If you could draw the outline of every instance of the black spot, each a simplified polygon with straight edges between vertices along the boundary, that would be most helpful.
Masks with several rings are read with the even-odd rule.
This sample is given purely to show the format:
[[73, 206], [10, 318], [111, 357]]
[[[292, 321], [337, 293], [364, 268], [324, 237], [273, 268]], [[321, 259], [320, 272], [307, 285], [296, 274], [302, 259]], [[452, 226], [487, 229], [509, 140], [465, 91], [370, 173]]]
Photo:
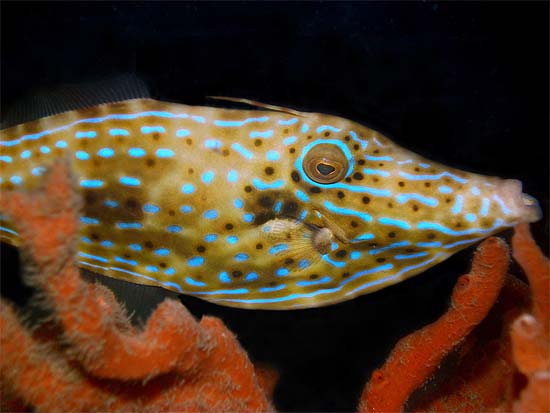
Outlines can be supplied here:
[[269, 286], [274, 287], [278, 285], [279, 284], [275, 281], [272, 281], [268, 283]]
[[160, 137], [159, 133], [154, 133], [152, 136], [154, 140], [156, 140], [160, 139]]
[[421, 170], [417, 167], [415, 168], [414, 169], [415, 172], [419, 172]]
[[300, 180], [300, 176], [298, 172], [296, 171], [292, 171], [291, 176], [292, 180], [296, 182], [299, 182]]
[[448, 203], [452, 202], [451, 201], [451, 199], [450, 198], [446, 198], [445, 202]]
[[313, 279], [317, 279], [319, 277], [318, 274], [312, 274], [308, 276], [310, 277], [308, 278]]
[[188, 138], [187, 137], [186, 142], [188, 145], [192, 145], [192, 139]]
[[272, 198], [268, 196], [263, 196], [259, 198], [258, 203], [260, 205], [263, 207], [267, 208], [271, 208], [272, 207], [274, 202]]
[[259, 139], [257, 139], [254, 141], [254, 145], [257, 146], [257, 147], [262, 145], [262, 141]]
[[252, 187], [248, 185], [244, 187], [245, 192], [249, 193], [252, 192]]
[[434, 233], [428, 233], [427, 236], [428, 239], [434, 239], [436, 237]]
[[259, 213], [254, 216], [254, 224], [257, 225], [261, 225], [271, 220], [275, 217], [273, 212], [271, 211], [267, 211], [269, 212], [263, 212]]
[[161, 268], [166, 268], [167, 264], [163, 262], [160, 262], [159, 265]]
[[324, 135], [326, 137], [330, 136], [330, 132], [325, 132]]
[[463, 225], [459, 222], [457, 222], [455, 225], [456, 228], [459, 228]]
[[283, 133], [288, 134], [289, 133], [289, 129], [287, 128], [286, 127], [283, 131]]
[[350, 136], [345, 136], [344, 139], [346, 141], [350, 141], [351, 137], [350, 139]]
[[380, 151], [377, 149], [372, 152], [375, 154], [379, 154]]
[[399, 181], [398, 184], [400, 187], [404, 187], [405, 185], [406, 184], [402, 181]]
[[380, 258], [382, 257], [378, 258], [375, 260], [379, 263], [385, 262], [387, 260], [384, 258]]
[[313, 139], [312, 138], [312, 135], [308, 135], [307, 138], [309, 140]]
[[298, 208], [298, 204], [296, 202], [292, 201], [291, 201], [284, 204], [283, 209], [282, 211], [283, 215], [287, 215], [294, 216], [296, 213]]
[[169, 216], [175, 216], [175, 211], [171, 209], [171, 210], [168, 211]]
[[255, 247], [257, 250], [263, 249], [263, 244], [259, 243], [257, 243]]
[[393, 204], [390, 202], [387, 204], [388, 208], [393, 208]]
[[424, 185], [426, 187], [430, 187], [431, 185], [431, 183], [429, 182], [425, 182]]
[[153, 247], [153, 243], [150, 241], [146, 241], [144, 244], [145, 247], [149, 249], [152, 249]]
[[132, 256], [130, 254], [126, 253], [122, 255], [124, 256], [123, 257], [128, 259]]
[[150, 158], [149, 157], [146, 161], [146, 165], [149, 167], [153, 167], [155, 164], [156, 163], [154, 159]]
[[339, 199], [341, 199], [345, 197], [345, 195], [342, 191], [338, 191], [337, 195]]
[[411, 248], [407, 248], [405, 251], [408, 253], [412, 253], [416, 251], [415, 250]]
[[91, 191], [87, 191], [85, 195], [85, 202], [88, 204], [92, 204], [96, 201], [97, 197], [95, 193]]
[[194, 173], [194, 169], [193, 168], [189, 168], [188, 171], [189, 174], [193, 174]]
[[360, 159], [359, 161], [358, 159], [358, 164], [360, 165], [364, 165], [365, 164], [365, 160], [364, 159]]
[[351, 221], [350, 224], [352, 227], [356, 228], [358, 225], [359, 224], [355, 221]]
[[378, 165], [381, 167], [385, 166], [384, 165], [384, 163], [379, 163]]
[[379, 180], [379, 178], [375, 177], [373, 178], [373, 182], [378, 182]]
[[337, 251], [335, 255], [339, 258], [343, 258], [347, 255], [347, 251], [345, 250], [341, 250]]
[[274, 168], [269, 166], [265, 168], [265, 173], [268, 175], [272, 175], [274, 172]]
[[364, 196], [362, 197], [362, 201], [364, 204], [368, 204], [370, 202], [370, 198], [368, 196]]
[[286, 258], [284, 262], [285, 265], [290, 265], [294, 263], [294, 260], [291, 258]]
[[392, 231], [393, 232], [389, 232], [388, 234], [388, 237], [393, 238], [395, 238], [396, 234], [396, 233]]
[[95, 240], [99, 240], [99, 236], [95, 233], [93, 233], [90, 235], [91, 239]]
[[354, 150], [357, 150], [361, 147], [357, 144], [355, 144], [353, 147]]
[[414, 212], [418, 211], [419, 208], [415, 203], [412, 207], [413, 211], [416, 211]]
[[342, 274], [342, 278], [346, 278], [350, 276], [350, 273], [349, 272], [345, 272]]
[[295, 153], [295, 148], [291, 147], [289, 150], [289, 153]]
[[226, 157], [229, 156], [230, 153], [228, 149], [223, 149], [222, 151], [222, 155]]
[[233, 277], [237, 278], [242, 276], [243, 275], [242, 271], [236, 270], [232, 272]]
[[320, 193], [321, 191], [321, 189], [317, 187], [312, 186], [311, 188], [310, 186], [310, 192], [313, 193]]
[[228, 222], [225, 226], [226, 229], [228, 230], [232, 230], [233, 228], [233, 224], [229, 223]]
[[345, 180], [345, 182], [349, 183], [353, 180], [349, 177], [346, 177]]
[[203, 246], [201, 245], [197, 247], [197, 251], [200, 253], [206, 252], [204, 251], [207, 249]]
[[135, 199], [131, 198], [126, 200], [126, 208], [131, 209], [136, 209], [138, 205], [137, 201]]

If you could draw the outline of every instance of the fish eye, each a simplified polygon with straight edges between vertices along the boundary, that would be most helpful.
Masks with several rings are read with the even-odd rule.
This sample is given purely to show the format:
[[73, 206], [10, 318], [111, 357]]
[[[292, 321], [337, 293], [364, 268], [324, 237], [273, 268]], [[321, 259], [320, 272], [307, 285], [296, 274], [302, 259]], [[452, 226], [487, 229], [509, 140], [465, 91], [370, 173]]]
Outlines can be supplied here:
[[335, 145], [331, 144], [319, 144], [310, 149], [305, 156], [303, 162], [303, 168], [309, 178], [318, 183], [323, 184], [329, 184], [337, 182], [344, 178], [348, 169], [348, 161], [342, 150]]

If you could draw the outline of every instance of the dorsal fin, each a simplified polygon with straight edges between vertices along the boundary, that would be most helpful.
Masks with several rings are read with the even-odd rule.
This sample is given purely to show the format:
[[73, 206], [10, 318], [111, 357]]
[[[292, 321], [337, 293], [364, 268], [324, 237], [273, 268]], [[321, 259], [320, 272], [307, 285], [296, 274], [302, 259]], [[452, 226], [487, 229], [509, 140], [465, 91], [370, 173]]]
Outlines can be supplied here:
[[98, 81], [82, 84], [67, 84], [51, 88], [41, 89], [14, 103], [6, 113], [2, 115], [1, 129], [3, 129], [23, 123], [72, 110], [75, 110], [102, 104], [134, 99], [149, 98], [150, 94], [144, 82], [135, 75], [125, 74]]
[[302, 117], [306, 117], [305, 113], [288, 108], [283, 107], [269, 104], [267, 104], [252, 100], [243, 98], [238, 98], [219, 96], [207, 96], [207, 98], [218, 100], [234, 102], [241, 103], [256, 107], [289, 114], [296, 116]]

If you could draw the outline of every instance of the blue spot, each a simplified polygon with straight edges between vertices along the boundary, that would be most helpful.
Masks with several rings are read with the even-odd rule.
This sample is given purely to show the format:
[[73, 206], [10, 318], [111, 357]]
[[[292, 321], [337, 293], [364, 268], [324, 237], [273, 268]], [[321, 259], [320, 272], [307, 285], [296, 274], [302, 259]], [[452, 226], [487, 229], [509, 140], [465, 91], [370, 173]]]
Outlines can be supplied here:
[[146, 204], [143, 206], [143, 210], [146, 212], [151, 213], [156, 213], [160, 211], [160, 207], [157, 206], [152, 204]]
[[360, 251], [352, 251], [350, 254], [350, 258], [353, 260], [359, 259], [361, 256], [362, 255]]
[[330, 125], [321, 125], [323, 126], [319, 126], [316, 131], [319, 134], [326, 130], [329, 130], [333, 132], [340, 132], [340, 129]]
[[488, 198], [483, 198], [482, 205], [480, 212], [481, 215], [483, 216], [487, 216], [489, 211], [490, 201]]
[[206, 184], [210, 184], [213, 180], [215, 176], [215, 173], [212, 171], [206, 171], [202, 176], [202, 181]]
[[251, 272], [247, 274], [245, 278], [245, 281], [254, 281], [259, 279], [259, 277], [257, 273], [255, 272]]
[[403, 229], [408, 230], [411, 228], [410, 224], [404, 221], [400, 220], [398, 220], [386, 217], [380, 217], [378, 220], [381, 224], [395, 226]]
[[170, 254], [170, 250], [165, 248], [162, 248], [155, 250], [154, 253], [161, 256], [166, 256]]
[[95, 138], [96, 136], [96, 132], [94, 131], [79, 131], [77, 132], [76, 132], [75, 136], [77, 139], [82, 138]]
[[438, 191], [445, 194], [451, 193], [453, 192], [452, 188], [448, 187], [449, 186], [441, 185], [443, 186], [439, 186]]
[[160, 126], [145, 126], [141, 127], [141, 132], [145, 134], [157, 132], [160, 133], [164, 133], [166, 132], [164, 127]]
[[238, 172], [234, 170], [230, 170], [227, 175], [227, 179], [229, 183], [233, 183], [237, 181], [238, 179]]
[[201, 266], [204, 262], [204, 258], [200, 256], [196, 256], [196, 257], [189, 258], [187, 261], [187, 263], [189, 266], [194, 267]]
[[269, 150], [266, 155], [266, 159], [270, 161], [275, 161], [279, 160], [280, 156], [280, 155], [277, 151]]
[[222, 142], [218, 140], [214, 139], [208, 139], [204, 141], [204, 147], [208, 149], [217, 149], [221, 147], [222, 146]]
[[298, 218], [299, 218], [300, 221], [302, 221], [307, 217], [308, 213], [308, 212], [305, 208], [300, 214]]
[[148, 265], [147, 264], [146, 269], [150, 272], [158, 272], [158, 268], [156, 266]]
[[87, 152], [83, 151], [77, 151], [75, 155], [77, 159], [81, 160], [85, 160], [89, 159], [89, 154]]
[[271, 287], [263, 287], [259, 288], [259, 292], [271, 292], [281, 290], [287, 287], [283, 284], [280, 284], [282, 285]]
[[171, 226], [167, 226], [166, 229], [168, 232], [175, 233], [181, 232], [183, 228], [181, 226], [177, 225], [169, 225]]
[[61, 148], [67, 148], [68, 145], [67, 142], [66, 142], [62, 140], [58, 141], [57, 140], [56, 147]]
[[180, 207], [180, 211], [183, 213], [188, 213], [192, 212], [193, 207], [188, 205], [184, 205]]
[[307, 194], [300, 190], [296, 190], [295, 194], [301, 201], [305, 203], [309, 202], [309, 198]]
[[409, 200], [412, 199], [431, 207], [435, 207], [439, 204], [438, 200], [434, 198], [422, 196], [422, 195], [414, 193], [411, 193], [407, 194], [400, 194], [396, 196], [397, 201], [401, 204], [405, 203]]
[[33, 167], [31, 171], [32, 175], [39, 176], [43, 174], [46, 170], [46, 168], [44, 167]]
[[205, 241], [210, 243], [211, 242], [215, 242], [218, 237], [218, 235], [216, 234], [207, 234], [204, 238]]
[[417, 258], [422, 257], [428, 255], [428, 252], [427, 252], [423, 251], [425, 252], [420, 252], [411, 254], [395, 255], [394, 258], [398, 260], [409, 259]]
[[118, 228], [123, 229], [140, 229], [142, 228], [142, 224], [138, 222], [117, 222], [116, 225]]
[[89, 224], [93, 225], [101, 223], [100, 222], [99, 220], [95, 218], [85, 217], [80, 217], [80, 222], [81, 222], [85, 224]]
[[89, 238], [84, 236], [80, 238], [81, 241], [87, 244], [91, 244], [94, 242]]
[[359, 217], [365, 221], [366, 222], [370, 222], [372, 221], [372, 217], [368, 214], [363, 212], [357, 211], [350, 209], [336, 206], [329, 201], [324, 201], [323, 205], [330, 211], [338, 214], [345, 215], [355, 216]]
[[170, 267], [171, 268], [167, 268], [164, 272], [165, 274], [170, 276], [175, 274], [175, 272], [176, 272], [174, 268]]
[[97, 153], [98, 156], [106, 158], [113, 157], [114, 155], [114, 150], [111, 148], [101, 148]]
[[289, 145], [297, 141], [297, 137], [295, 136], [291, 136], [286, 138], [283, 140], [284, 145]]
[[465, 216], [466, 220], [470, 222], [472, 222], [476, 221], [477, 217], [475, 214], [471, 213], [467, 213]]
[[43, 146], [40, 148], [40, 152], [45, 153], [43, 154], [47, 154], [51, 151], [49, 147], [45, 146]]
[[289, 270], [286, 268], [280, 268], [276, 270], [276, 275], [279, 276], [285, 276], [289, 274]]
[[125, 259], [121, 257], [115, 256], [115, 261], [128, 264], [129, 265], [136, 266], [138, 261], [132, 260]]
[[186, 137], [190, 135], [190, 131], [186, 129], [180, 129], [176, 131], [176, 136], [181, 138], [182, 137]]
[[327, 283], [333, 280], [332, 279], [332, 278], [328, 276], [326, 276], [322, 278], [317, 280], [303, 280], [296, 282], [296, 285], [301, 286], [307, 286], [321, 284]]
[[142, 249], [141, 245], [137, 244], [130, 244], [129, 247], [131, 250], [136, 251], [141, 251]]
[[238, 242], [238, 237], [234, 235], [231, 235], [226, 238], [226, 239], [229, 244], [234, 244]]
[[390, 175], [390, 173], [386, 171], [374, 169], [364, 168], [362, 172], [368, 175], [379, 175], [385, 177], [391, 176]]
[[198, 123], [204, 123], [206, 122], [205, 118], [201, 116], [194, 115], [190, 117], [192, 118], [192, 119]]
[[425, 169], [429, 168], [430, 166], [429, 164], [423, 163], [419, 163], [419, 166]]
[[113, 208], [118, 207], [119, 203], [113, 200], [106, 200], [105, 202], [104, 200], [104, 205]]
[[12, 158], [11, 157], [6, 155], [2, 155], [1, 157], [0, 155], [0, 160], [5, 162], [10, 163], [12, 162]]
[[244, 204], [242, 200], [240, 199], [235, 199], [233, 202], [234, 206], [239, 209], [243, 208]]
[[288, 250], [288, 244], [284, 243], [282, 244], [278, 244], [274, 246], [269, 249], [269, 253], [273, 255], [283, 251]]
[[480, 191], [478, 187], [477, 186], [473, 186], [471, 189], [471, 193], [476, 196], [480, 195]]
[[224, 271], [220, 273], [219, 276], [218, 275], [220, 281], [224, 283], [230, 283], [231, 281], [231, 279], [227, 272]]
[[237, 261], [245, 261], [249, 259], [249, 255], [245, 253], [239, 253], [235, 255], [234, 259]]
[[463, 204], [463, 199], [462, 195], [458, 195], [457, 194], [455, 203], [451, 210], [454, 215], [455, 213], [455, 215], [461, 212]]
[[129, 132], [127, 130], [123, 129], [114, 128], [109, 130], [109, 134], [112, 136], [129, 136]]
[[293, 119], [285, 120], [280, 120], [279, 119], [278, 124], [283, 125], [292, 125], [298, 122], [299, 121], [298, 118], [291, 118]]
[[11, 176], [10, 179], [11, 182], [16, 185], [20, 185], [23, 181], [23, 180], [20, 176], [14, 175], [15, 176]]
[[252, 182], [255, 187], [260, 190], [275, 189], [276, 189], [280, 188], [284, 186], [284, 182], [282, 179], [275, 181], [271, 183], [266, 183], [261, 180], [257, 178], [253, 178]]
[[80, 186], [87, 188], [98, 188], [103, 186], [104, 185], [104, 181], [102, 180], [90, 180], [82, 179], [84, 180], [80, 180]]
[[120, 183], [124, 185], [131, 186], [139, 186], [141, 183], [139, 179], [134, 177], [121, 177], [119, 180]]
[[305, 134], [306, 133], [307, 133], [309, 129], [309, 125], [304, 123], [305, 124], [302, 124], [301, 128], [301, 132]]
[[31, 151], [29, 150], [25, 150], [20, 154], [22, 155], [20, 155], [22, 159], [26, 159], [30, 157], [31, 155]]
[[383, 252], [391, 249], [398, 248], [410, 245], [410, 241], [403, 241], [399, 242], [393, 243], [383, 247], [376, 249], [369, 250], [368, 253], [372, 255], [375, 255], [381, 252]]
[[145, 155], [146, 153], [146, 151], [144, 149], [140, 148], [131, 148], [128, 150], [128, 154], [133, 157], [141, 157]]
[[309, 267], [311, 264], [311, 262], [310, 261], [306, 259], [303, 259], [299, 261], [298, 265], [300, 269], [304, 269]]
[[157, 157], [162, 158], [169, 158], [174, 156], [175, 154], [172, 150], [165, 148], [159, 148], [161, 149], [157, 149], [156, 153]]
[[99, 256], [88, 254], [83, 252], [79, 252], [78, 255], [83, 257], [99, 261], [105, 263], [107, 263], [109, 260], [105, 258]]
[[216, 210], [208, 210], [202, 215], [207, 219], [216, 219], [218, 216], [218, 211]]
[[331, 244], [331, 250], [334, 251], [337, 249], [338, 249], [339, 246], [336, 242], [332, 241]]
[[195, 190], [195, 189], [194, 185], [190, 183], [187, 183], [183, 185], [181, 191], [185, 194], [192, 194]]
[[273, 208], [273, 210], [276, 214], [280, 213], [282, 209], [283, 203], [281, 200], [277, 200]]
[[185, 280], [187, 284], [199, 287], [203, 287], [207, 285], [203, 282], [197, 281], [189, 277], [186, 277]]
[[273, 130], [268, 130], [266, 131], [254, 131], [250, 132], [250, 138], [269, 138], [273, 136]]
[[251, 213], [245, 213], [243, 216], [243, 221], [249, 223], [253, 221], [254, 219], [254, 215]]
[[237, 143], [233, 143], [231, 146], [232, 148], [240, 154], [247, 159], [252, 159], [253, 157], [253, 153], [250, 151], [246, 149], [239, 144]]

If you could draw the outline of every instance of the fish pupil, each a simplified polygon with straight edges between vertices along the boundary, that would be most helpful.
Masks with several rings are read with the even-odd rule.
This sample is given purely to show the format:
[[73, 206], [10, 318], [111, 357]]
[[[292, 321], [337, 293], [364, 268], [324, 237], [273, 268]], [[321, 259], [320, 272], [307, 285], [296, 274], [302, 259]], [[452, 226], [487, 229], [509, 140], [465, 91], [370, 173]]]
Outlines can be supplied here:
[[323, 163], [319, 163], [316, 168], [319, 173], [323, 175], [327, 176], [331, 174], [335, 171], [335, 168], [333, 166]]

